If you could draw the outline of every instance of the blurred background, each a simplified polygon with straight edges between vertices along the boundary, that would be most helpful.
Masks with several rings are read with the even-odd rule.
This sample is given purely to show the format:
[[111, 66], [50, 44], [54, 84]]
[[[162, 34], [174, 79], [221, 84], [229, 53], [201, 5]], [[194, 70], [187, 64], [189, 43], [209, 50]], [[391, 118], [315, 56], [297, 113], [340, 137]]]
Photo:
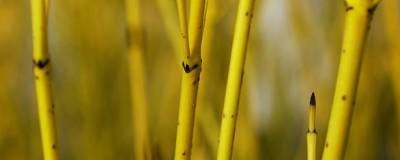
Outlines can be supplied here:
[[[279, 160], [306, 159], [306, 138], [309, 98], [312, 92], [316, 93], [317, 105], [318, 157], [321, 157], [334, 90], [340, 52], [345, 9], [342, 1], [298, 0], [256, 0], [255, 9], [250, 37], [234, 147], [233, 160], [264, 159]], [[56, 121], [61, 160], [118, 160], [133, 159], [133, 117], [131, 101], [126, 32], [126, 8], [124, 0], [80, 0], [50, 1], [49, 16], [49, 48], [52, 64], [52, 79], [56, 110]], [[399, 135], [400, 77], [395, 71], [400, 69], [400, 62], [395, 57], [399, 54], [398, 7], [395, 0], [384, 0], [376, 11], [366, 44], [350, 135], [345, 159], [354, 160], [400, 159]], [[30, 7], [30, 0], [0, 0], [0, 160], [42, 160], [41, 144], [32, 70], [32, 45]], [[142, 0], [143, 41], [146, 84], [149, 137], [153, 159], [173, 159], [179, 99], [181, 70], [177, 55], [180, 48], [176, 5], [174, 0]], [[193, 142], [192, 159], [196, 160], [215, 159], [229, 63], [235, 18], [238, 0], [209, 0], [203, 43], [203, 65], [200, 83]]]

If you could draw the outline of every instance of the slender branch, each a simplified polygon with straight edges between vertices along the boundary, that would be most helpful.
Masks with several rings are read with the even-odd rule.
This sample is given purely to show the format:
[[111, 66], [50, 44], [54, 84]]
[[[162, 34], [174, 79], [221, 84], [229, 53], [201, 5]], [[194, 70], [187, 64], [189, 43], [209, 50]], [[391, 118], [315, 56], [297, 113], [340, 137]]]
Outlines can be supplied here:
[[206, 17], [207, 21], [204, 25], [204, 29], [203, 42], [201, 48], [201, 58], [202, 60], [201, 77], [202, 82], [199, 85], [198, 94], [198, 98], [196, 116], [195, 126], [199, 126], [197, 131], [201, 130], [204, 135], [203, 137], [197, 136], [196, 138], [196, 128], [194, 135], [195, 135], [194, 142], [192, 142], [196, 144], [196, 141], [205, 140], [205, 142], [197, 142], [201, 145], [193, 146], [194, 149], [208, 147], [210, 152], [212, 152], [207, 155], [210, 157], [215, 157], [217, 149], [217, 143], [215, 143], [215, 138], [218, 133], [218, 118], [213, 115], [215, 107], [209, 104], [214, 100], [209, 98], [216, 94], [211, 92], [214, 84], [216, 83], [213, 79], [217, 74], [221, 74], [215, 72], [216, 70], [212, 68], [218, 61], [218, 54], [214, 54], [213, 47], [218, 44], [215, 43], [216, 33], [216, 26], [217, 22], [221, 19], [221, 5], [222, 1], [208, 0], [206, 2]]
[[33, 68], [35, 79], [37, 102], [39, 115], [42, 143], [43, 152], [45, 160], [55, 160], [59, 159], [55, 124], [53, 95], [52, 92], [52, 88], [49, 75], [50, 73], [50, 58], [48, 53], [47, 30], [47, 14], [48, 0], [31, 0], [32, 22], [33, 46]]
[[246, 55], [247, 46], [250, 29], [251, 20], [253, 15], [254, 0], [240, 0], [236, 20], [234, 38], [233, 43], [230, 63], [224, 105], [222, 116], [222, 120], [220, 132], [220, 136], [217, 157], [218, 160], [230, 160], [232, 155], [233, 142], [234, 138], [236, 122], [238, 114], [238, 107], [241, 88], [244, 71], [244, 66]]
[[[186, 5], [185, 0], [177, 0], [178, 12], [180, 19], [180, 26], [182, 37], [185, 42], [183, 43], [188, 45], [184, 45], [185, 53], [182, 58], [182, 67], [183, 71], [182, 74], [181, 91], [179, 111], [175, 153], [175, 160], [185, 159], [191, 159], [191, 154], [192, 140], [193, 136], [194, 120], [196, 104], [198, 86], [200, 78], [201, 64], [201, 44], [202, 40], [205, 4], [205, 0], [193, 0], [191, 3], [190, 16], [190, 43], [186, 34], [187, 30], [186, 21]], [[192, 48], [188, 49], [190, 44]]]
[[189, 42], [188, 37], [188, 33], [187, 12], [186, 14], [187, 7], [186, 0], [176, 0], [178, 12], [179, 21], [180, 31], [181, 36], [183, 43], [183, 51], [181, 52], [181, 56], [183, 59], [190, 56]]
[[342, 159], [344, 158], [348, 135], [351, 122], [352, 113], [355, 102], [356, 90], [358, 83], [363, 51], [367, 35], [373, 15], [379, 1], [363, 0], [346, 0], [346, 16], [342, 49], [334, 98], [329, 123], [325, 146], [322, 159], [325, 160], [338, 159]]
[[309, 116], [309, 124], [307, 134], [307, 160], [316, 160], [316, 149], [317, 137], [317, 133], [315, 125], [316, 113], [316, 101], [314, 92], [313, 92], [310, 99]]

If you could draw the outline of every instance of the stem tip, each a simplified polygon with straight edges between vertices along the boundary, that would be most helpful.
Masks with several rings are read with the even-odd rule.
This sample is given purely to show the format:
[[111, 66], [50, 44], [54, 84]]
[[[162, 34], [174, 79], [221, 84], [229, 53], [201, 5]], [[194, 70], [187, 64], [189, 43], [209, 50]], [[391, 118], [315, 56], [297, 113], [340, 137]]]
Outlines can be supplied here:
[[315, 106], [316, 106], [316, 104], [315, 95], [313, 91], [310, 99], [310, 105]]

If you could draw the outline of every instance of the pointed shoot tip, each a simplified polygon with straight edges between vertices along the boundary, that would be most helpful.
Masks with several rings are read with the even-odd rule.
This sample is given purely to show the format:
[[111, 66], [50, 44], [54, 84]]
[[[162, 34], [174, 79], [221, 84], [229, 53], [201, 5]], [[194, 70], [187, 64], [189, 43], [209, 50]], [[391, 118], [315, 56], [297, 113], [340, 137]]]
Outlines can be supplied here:
[[315, 95], [313, 91], [310, 99], [310, 105], [315, 106], [316, 106], [316, 104]]

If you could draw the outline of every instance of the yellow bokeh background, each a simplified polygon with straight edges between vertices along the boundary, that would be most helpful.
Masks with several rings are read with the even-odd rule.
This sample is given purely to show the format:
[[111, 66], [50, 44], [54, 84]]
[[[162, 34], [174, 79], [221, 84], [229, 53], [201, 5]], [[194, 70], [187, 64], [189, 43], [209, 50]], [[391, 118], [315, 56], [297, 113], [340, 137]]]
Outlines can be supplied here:
[[[312, 92], [316, 93], [317, 102], [318, 158], [322, 152], [335, 84], [341, 46], [345, 8], [342, 1], [290, 0], [256, 0], [242, 89], [233, 155], [233, 160], [266, 159], [279, 160], [306, 159], [306, 140], [308, 101]], [[61, 159], [72, 160], [117, 160], [134, 159], [132, 113], [127, 45], [126, 7], [124, 0], [79, 0], [57, 1], [49, 0], [48, 42], [52, 68], [51, 74], [56, 110], [56, 125]], [[400, 86], [399, 75], [393, 74], [396, 68], [400, 68], [400, 61], [396, 62], [399, 53], [399, 10], [387, 4], [399, 0], [384, 0], [376, 10], [365, 48], [356, 101], [345, 159], [354, 160], [399, 159], [400, 91], [394, 86]], [[38, 160], [43, 159], [32, 69], [32, 38], [29, 0], [0, 0], [0, 160]], [[175, 0], [142, 0], [143, 41], [148, 113], [149, 135], [153, 159], [173, 159], [180, 92], [181, 65], [177, 58], [179, 47], [179, 30]], [[196, 114], [192, 156], [194, 160], [215, 159], [229, 63], [237, 4], [237, 0], [209, 0], [207, 10], [203, 43], [203, 61]]]

